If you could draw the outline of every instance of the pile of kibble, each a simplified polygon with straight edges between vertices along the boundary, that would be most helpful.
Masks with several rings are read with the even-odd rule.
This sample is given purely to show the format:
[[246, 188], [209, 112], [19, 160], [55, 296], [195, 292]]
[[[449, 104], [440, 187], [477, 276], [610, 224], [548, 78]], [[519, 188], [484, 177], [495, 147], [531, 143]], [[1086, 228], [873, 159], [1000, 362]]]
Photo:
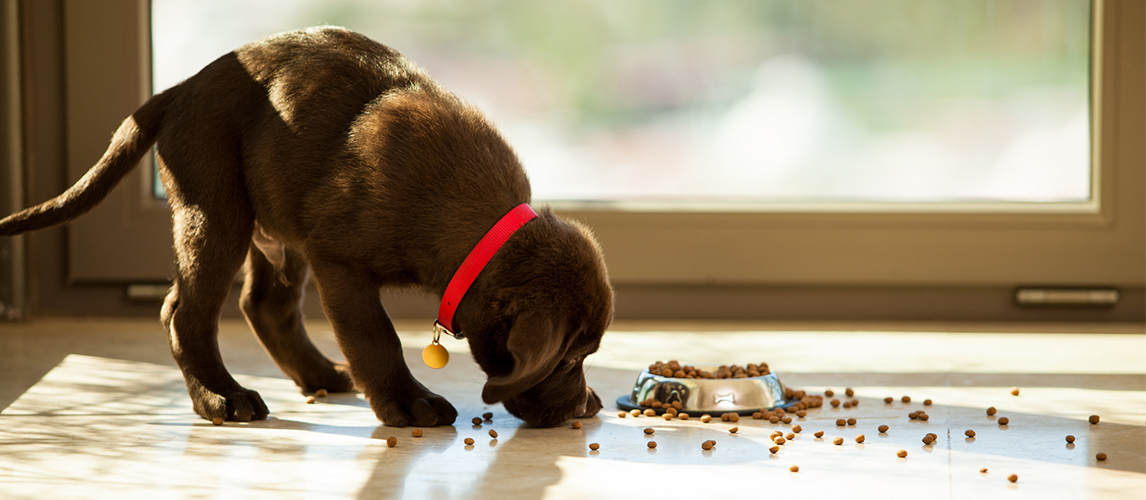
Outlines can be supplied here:
[[649, 373], [666, 377], [693, 379], [727, 379], [756, 377], [771, 374], [767, 363], [749, 364], [742, 366], [730, 366], [722, 365], [713, 372], [711, 372], [688, 365], [681, 365], [676, 359], [666, 362], [658, 361], [648, 367]]

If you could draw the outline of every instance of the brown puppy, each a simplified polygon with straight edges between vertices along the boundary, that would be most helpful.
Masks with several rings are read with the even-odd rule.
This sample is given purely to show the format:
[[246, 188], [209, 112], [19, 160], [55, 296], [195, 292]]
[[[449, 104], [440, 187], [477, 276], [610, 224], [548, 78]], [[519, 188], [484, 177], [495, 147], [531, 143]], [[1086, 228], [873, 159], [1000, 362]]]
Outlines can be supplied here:
[[[378, 418], [390, 426], [452, 424], [458, 414], [451, 404], [416, 381], [403, 361], [401, 344], [377, 295], [380, 286], [415, 286], [441, 296], [456, 269], [481, 237], [508, 210], [531, 199], [529, 181], [511, 148], [484, 118], [395, 51], [358, 34], [334, 27], [284, 33], [243, 47], [216, 60], [190, 79], [150, 99], [120, 126], [103, 158], [75, 185], [55, 199], [0, 220], [0, 234], [14, 234], [72, 220], [98, 203], [138, 162], [152, 144], [157, 144], [159, 167], [173, 213], [177, 274], [161, 313], [174, 356], [185, 377], [195, 411], [205, 419], [264, 419], [269, 411], [257, 393], [240, 387], [224, 368], [216, 340], [218, 316], [235, 274], [248, 262], [241, 305], [251, 327], [279, 367], [304, 390], [363, 391]], [[585, 383], [581, 361], [596, 350], [612, 315], [612, 293], [599, 247], [584, 227], [560, 220], [547, 208], [509, 238], [470, 288], [455, 315], [476, 360], [489, 376], [481, 397], [488, 403], [498, 402], [533, 426], [555, 426], [574, 416], [591, 416], [601, 408], [600, 400]], [[333, 363], [312, 345], [303, 329], [300, 305], [304, 285], [311, 271], [349, 368]]]

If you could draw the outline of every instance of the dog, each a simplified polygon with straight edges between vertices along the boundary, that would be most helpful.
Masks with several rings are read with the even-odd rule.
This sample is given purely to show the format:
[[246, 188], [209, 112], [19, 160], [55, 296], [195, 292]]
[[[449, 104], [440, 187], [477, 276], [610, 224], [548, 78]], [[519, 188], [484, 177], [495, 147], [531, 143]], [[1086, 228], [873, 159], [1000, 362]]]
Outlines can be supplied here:
[[[393, 49], [344, 28], [324, 27], [282, 33], [244, 46], [217, 59], [189, 79], [149, 99], [117, 129], [105, 154], [77, 183], [53, 199], [0, 220], [0, 235], [11, 235], [70, 221], [96, 206], [155, 144], [159, 171], [172, 213], [177, 275], [160, 311], [173, 356], [183, 374], [196, 413], [209, 421], [266, 419], [269, 410], [258, 394], [239, 385], [224, 368], [217, 341], [218, 320], [235, 275], [246, 272], [239, 304], [250, 326], [278, 367], [305, 392], [361, 390], [377, 417], [388, 427], [452, 425], [457, 409], [415, 379], [403, 359], [402, 346], [378, 295], [381, 287], [415, 287], [441, 297], [468, 253], [505, 214], [532, 199], [529, 181], [515, 153], [489, 121]], [[613, 294], [600, 247], [587, 227], [559, 218], [545, 207], [506, 239], [456, 305], [453, 326], [467, 338], [473, 358], [489, 377], [482, 391], [483, 402], [498, 403], [531, 426], [554, 427], [574, 417], [591, 417], [601, 409], [601, 399], [585, 383], [583, 359], [596, 351], [613, 315]], [[304, 330], [300, 306], [306, 282], [312, 277], [346, 363], [335, 363], [316, 349]]]

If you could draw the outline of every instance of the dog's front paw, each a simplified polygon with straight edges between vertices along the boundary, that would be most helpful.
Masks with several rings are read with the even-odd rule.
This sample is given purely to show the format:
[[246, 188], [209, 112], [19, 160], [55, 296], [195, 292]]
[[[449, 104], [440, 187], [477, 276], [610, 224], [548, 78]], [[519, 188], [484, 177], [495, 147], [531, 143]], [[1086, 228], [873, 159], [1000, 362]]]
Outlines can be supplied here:
[[220, 419], [227, 421], [239, 421], [243, 422], [266, 419], [269, 412], [261, 397], [256, 391], [248, 390], [238, 386], [230, 390], [218, 392], [211, 391], [200, 386], [190, 391], [194, 411], [203, 418], [213, 421]]
[[369, 401], [375, 414], [386, 426], [397, 427], [413, 426], [418, 427], [430, 427], [440, 425], [450, 425], [454, 423], [458, 414], [455, 408], [444, 398], [425, 389], [406, 391], [397, 394], [368, 396]]

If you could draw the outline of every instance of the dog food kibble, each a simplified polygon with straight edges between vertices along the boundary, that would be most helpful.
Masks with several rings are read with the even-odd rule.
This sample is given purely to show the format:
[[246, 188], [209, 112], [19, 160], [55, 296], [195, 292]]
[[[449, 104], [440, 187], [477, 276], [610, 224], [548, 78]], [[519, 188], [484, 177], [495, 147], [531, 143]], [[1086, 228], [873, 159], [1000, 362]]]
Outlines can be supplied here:
[[769, 448], [770, 453], [773, 454], [777, 454], [780, 449], [780, 447], [774, 445]]
[[314, 396], [308, 396], [306, 399], [306, 403], [309, 404], [315, 404], [317, 400], [316, 399]]
[[833, 439], [833, 444], [838, 445], [842, 445], [844, 441], [845, 440], [841, 437], [837, 437]]
[[900, 449], [896, 454], [898, 458], [906, 458], [908, 454], [909, 453], [905, 450]]
[[1011, 395], [1016, 396], [1018, 396], [1020, 393], [1020, 389], [1017, 387], [1012, 387], [1010, 391]]
[[734, 434], [738, 432], [738, 427], [735, 427], [735, 426], [731, 428], [730, 427], [729, 432]]
[[328, 391], [325, 389], [318, 389], [315, 393], [316, 398], [317, 397], [324, 397], [328, 396]]
[[920, 412], [918, 416], [919, 419], [925, 421], [929, 420], [929, 415], [923, 412]]
[[814, 437], [818, 438], [822, 438], [822, 437], [824, 433], [823, 431], [817, 431], [814, 433]]
[[857, 419], [855, 418], [848, 418], [847, 421], [848, 425], [856, 425], [857, 421]]
[[662, 416], [667, 422], [667, 420], [671, 420], [674, 418], [674, 414], [672, 414], [667, 412], [662, 415]]
[[836, 420], [836, 425], [839, 426], [845, 426], [846, 424], [846, 420], [841, 418]]
[[965, 431], [965, 435], [970, 438], [976, 437], [975, 436], [976, 434], [974, 430], [970, 429], [969, 429]]
[[711, 450], [714, 445], [714, 441], [708, 440], [710, 441], [704, 441], [700, 447], [704, 450]]
[[651, 417], [656, 415], [656, 414], [655, 410], [651, 409], [646, 409], [643, 414], [646, 416]]
[[987, 473], [988, 471], [988, 469], [986, 468], [981, 468], [979, 472], [982, 473]]
[[794, 439], [795, 438], [795, 434], [793, 433], [787, 433], [789, 434], [785, 435], [785, 439], [789, 440], [789, 441]]
[[629, 412], [631, 416], [638, 417], [642, 415], [642, 414], [641, 410], [635, 409], [634, 409]]
[[482, 418], [486, 420], [491, 420], [493, 416], [493, 413], [491, 412], [486, 412], [482, 414]]
[[777, 437], [773, 439], [774, 444], [779, 445], [783, 445], [788, 441], [782, 436], [777, 436]]
[[468, 437], [464, 439], [464, 443], [467, 445], [472, 445], [474, 444], [474, 440], [472, 438], [468, 438]]
[[705, 414], [701, 416], [701, 422], [704, 423], [709, 423], [711, 420], [711, 415]]
[[1009, 418], [1007, 417], [1000, 417], [997, 422], [1000, 425], [1008, 425], [1009, 423]]
[[1067, 443], [1074, 443], [1076, 439], [1075, 436], [1071, 435], [1067, 435], [1065, 439]]
[[224, 419], [220, 417], [216, 417], [212, 419], [212, 421], [213, 425], [218, 426], [219, 426], [223, 425], [224, 421]]
[[644, 430], [644, 434], [649, 435], [647, 434], [652, 434], [656, 431], [652, 428], [645, 428]]
[[849, 387], [845, 389], [845, 395], [849, 397], [853, 397], [855, 393], [853, 389]]
[[884, 433], [890, 428], [886, 425], [881, 425], [877, 428], [880, 433]]
[[597, 451], [600, 447], [601, 446], [597, 443], [590, 443], [589, 446], [590, 449], [594, 451]]
[[397, 438], [394, 436], [389, 436], [386, 441], [388, 446], [392, 448], [396, 446], [397, 444]]
[[834, 391], [830, 389], [826, 389], [824, 393], [825, 397], [830, 397], [834, 396]]
[[935, 436], [934, 438], [931, 434], [927, 434], [922, 440], [925, 445], [929, 445], [933, 443], [935, 440]]
[[782, 417], [780, 421], [784, 424], [790, 424], [792, 421], [793, 420], [789, 417]]
[[997, 409], [994, 406], [990, 407], [986, 410], [986, 414], [989, 416], [995, 415], [997, 413]]
[[412, 436], [415, 437], [422, 437], [423, 435], [423, 430], [421, 429], [413, 429], [412, 432]]
[[1012, 474], [1008, 476], [1008, 481], [1014, 483], [1018, 481], [1018, 477], [1016, 474]]
[[475, 417], [470, 421], [475, 425], [479, 425], [482, 423], [482, 419], [479, 417]]
[[926, 399], [922, 402], [925, 406], [929, 406], [932, 405], [932, 400], [930, 399]]
[[1091, 415], [1088, 420], [1090, 424], [1098, 424], [1101, 418], [1097, 415]]
[[803, 409], [796, 411], [796, 415], [801, 418], [805, 417], [807, 413], [806, 410], [801, 410]]
[[902, 397], [901, 400], [904, 403], [910, 403], [911, 401], [911, 397], [906, 395]]
[[840, 406], [840, 402], [839, 399], [832, 399], [830, 402], [831, 406], [835, 407], [839, 407]]
[[571, 427], [574, 429], [578, 429], [582, 428], [582, 422], [580, 421], [574, 421], [573, 423], [572, 421]]
[[891, 397], [886, 397], [885, 396], [884, 401], [886, 404], [890, 404], [893, 403], [894, 399]]
[[863, 443], [865, 440], [865, 436], [862, 434], [855, 436], [855, 442], [858, 443]]
[[769, 422], [775, 424], [780, 422], [781, 421], [781, 417], [777, 415], [772, 415], [772, 416], [768, 418]]
[[1101, 452], [1096, 454], [1096, 460], [1103, 461], [1107, 459], [1107, 455]]
[[650, 449], [654, 449], [657, 447], [657, 443], [654, 441], [649, 441], [647, 445], [648, 448]]
[[683, 420], [687, 420], [691, 417], [690, 416], [688, 413], [683, 413], [683, 412], [678, 415], [679, 420], [680, 419]]
[[617, 413], [618, 418], [626, 418], [628, 414], [627, 412], [621, 411]]
[[846, 409], [849, 408], [851, 408], [853, 405], [852, 401], [845, 401], [844, 403], [843, 401], [842, 407]]
[[793, 465], [789, 467], [789, 471], [795, 473], [799, 471], [799, 466], [797, 465]]
[[790, 429], [795, 433], [799, 433], [803, 430], [801, 426], [799, 425], [795, 425]]
[[490, 437], [496, 439], [498, 436], [498, 434], [496, 430], [492, 430], [492, 428], [489, 432]]

